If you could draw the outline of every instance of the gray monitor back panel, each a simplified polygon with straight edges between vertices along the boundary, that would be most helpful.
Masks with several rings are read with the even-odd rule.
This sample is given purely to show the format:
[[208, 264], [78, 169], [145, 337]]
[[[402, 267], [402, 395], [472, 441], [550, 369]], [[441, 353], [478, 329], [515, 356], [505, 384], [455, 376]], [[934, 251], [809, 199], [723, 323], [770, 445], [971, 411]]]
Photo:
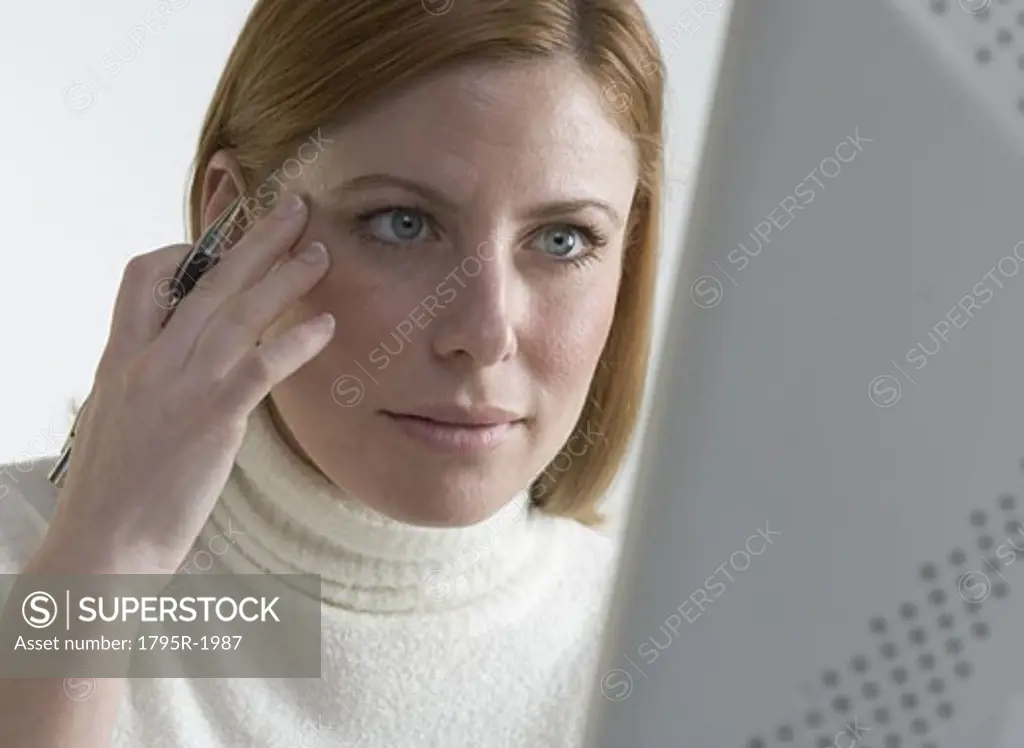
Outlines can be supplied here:
[[1019, 100], [1024, 91], [1024, 3], [977, 0], [739, 0], [733, 9], [654, 403], [590, 725], [590, 748], [680, 746], [684, 748], [826, 746], [873, 748], [1006, 748], [1024, 745], [1024, 117]]

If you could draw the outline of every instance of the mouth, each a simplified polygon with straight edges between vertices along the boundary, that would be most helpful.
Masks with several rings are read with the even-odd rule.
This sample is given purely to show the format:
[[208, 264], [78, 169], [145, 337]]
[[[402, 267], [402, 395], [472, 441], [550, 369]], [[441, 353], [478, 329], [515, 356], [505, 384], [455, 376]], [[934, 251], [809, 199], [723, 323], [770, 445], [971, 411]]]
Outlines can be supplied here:
[[500, 418], [496, 419], [462, 420], [442, 419], [407, 413], [398, 413], [387, 411], [383, 411], [385, 415], [395, 419], [413, 420], [440, 426], [467, 429], [483, 429], [516, 424], [525, 420], [520, 418]]
[[402, 434], [435, 451], [466, 455], [485, 453], [495, 449], [506, 442], [524, 426], [525, 419], [502, 414], [460, 414], [442, 417], [430, 417], [419, 414], [380, 411], [386, 418], [397, 427]]

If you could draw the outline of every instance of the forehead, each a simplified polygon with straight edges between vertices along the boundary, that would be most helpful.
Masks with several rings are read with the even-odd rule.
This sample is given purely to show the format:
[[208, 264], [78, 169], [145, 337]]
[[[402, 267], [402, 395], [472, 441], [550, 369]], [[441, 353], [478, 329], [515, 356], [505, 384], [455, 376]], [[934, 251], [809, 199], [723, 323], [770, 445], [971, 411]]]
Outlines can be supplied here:
[[317, 172], [326, 185], [366, 173], [384, 172], [433, 183], [457, 197], [465, 197], [500, 180], [508, 190], [522, 189], [603, 193], [606, 199], [631, 198], [637, 175], [635, 148], [630, 138], [618, 126], [598, 85], [570, 62], [554, 61], [473, 65], [454, 69], [425, 79], [377, 103], [356, 118], [331, 131], [332, 144], [326, 148]]

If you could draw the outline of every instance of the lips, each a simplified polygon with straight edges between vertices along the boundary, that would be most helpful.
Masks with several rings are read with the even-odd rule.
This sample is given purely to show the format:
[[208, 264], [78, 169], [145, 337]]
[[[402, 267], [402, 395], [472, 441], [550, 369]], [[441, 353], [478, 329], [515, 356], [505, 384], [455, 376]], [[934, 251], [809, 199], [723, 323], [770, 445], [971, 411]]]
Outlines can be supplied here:
[[384, 411], [390, 417], [417, 419], [444, 426], [469, 427], [489, 427], [520, 422], [524, 419], [517, 410], [497, 406], [481, 405], [470, 407], [442, 404], [411, 409], [404, 411]]
[[474, 422], [462, 422], [439, 420], [422, 416], [410, 414], [400, 414], [388, 413], [391, 417], [396, 418], [413, 420], [444, 427], [468, 429], [473, 430], [482, 430], [509, 423], [515, 423], [515, 421], [507, 421], [485, 422], [478, 423]]
[[[484, 455], [498, 448], [516, 434], [522, 426], [522, 419], [480, 422], [483, 417], [494, 418], [494, 413], [486, 416], [480, 414], [470, 415], [462, 414], [463, 422], [411, 414], [385, 412], [383, 413], [391, 423], [395, 424], [402, 435], [417, 444], [428, 448], [432, 451], [465, 457]], [[476, 422], [464, 422], [474, 418]], [[500, 416], [507, 419], [507, 415]]]

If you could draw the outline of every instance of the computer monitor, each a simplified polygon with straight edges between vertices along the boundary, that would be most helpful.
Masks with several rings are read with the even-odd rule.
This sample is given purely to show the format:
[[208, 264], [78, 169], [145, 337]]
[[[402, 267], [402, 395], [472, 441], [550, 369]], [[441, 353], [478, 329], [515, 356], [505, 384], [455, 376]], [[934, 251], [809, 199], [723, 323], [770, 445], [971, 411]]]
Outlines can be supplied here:
[[731, 14], [649, 423], [590, 715], [587, 747], [784, 748], [1009, 748], [1024, 744], [1024, 236], [1024, 3], [992, 0], [737, 0]]

